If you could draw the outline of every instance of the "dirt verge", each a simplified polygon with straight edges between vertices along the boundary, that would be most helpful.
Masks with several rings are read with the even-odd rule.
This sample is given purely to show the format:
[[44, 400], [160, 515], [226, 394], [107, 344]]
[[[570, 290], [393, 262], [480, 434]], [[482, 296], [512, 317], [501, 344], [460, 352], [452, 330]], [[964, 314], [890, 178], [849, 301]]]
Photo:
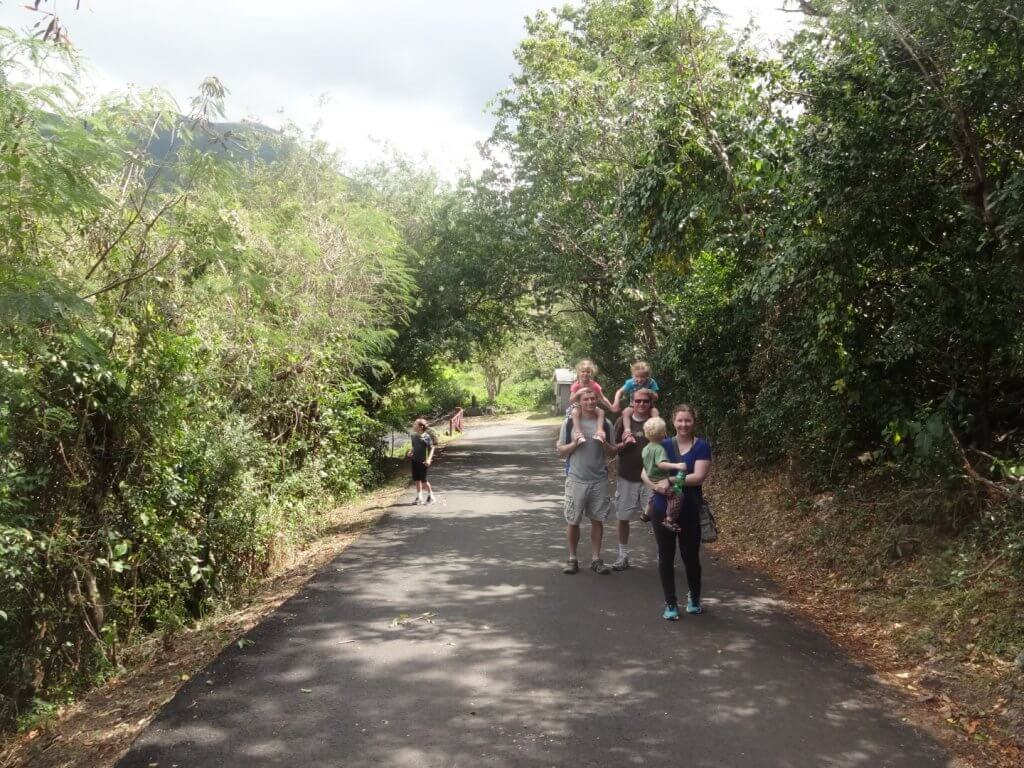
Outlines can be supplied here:
[[[905, 506], [915, 502], [890, 489], [848, 489], [816, 494], [781, 475], [717, 465], [710, 492], [723, 532], [716, 549], [730, 565], [766, 573], [796, 610], [814, 622], [851, 656], [869, 663], [881, 681], [899, 693], [917, 722], [949, 746], [951, 752], [978, 768], [1022, 768], [1024, 764], [1024, 675], [1014, 659], [1024, 628], [1024, 585], [1019, 575], [986, 552], [976, 551], [954, 539], [903, 523]], [[955, 561], [959, 582], [950, 586]]]

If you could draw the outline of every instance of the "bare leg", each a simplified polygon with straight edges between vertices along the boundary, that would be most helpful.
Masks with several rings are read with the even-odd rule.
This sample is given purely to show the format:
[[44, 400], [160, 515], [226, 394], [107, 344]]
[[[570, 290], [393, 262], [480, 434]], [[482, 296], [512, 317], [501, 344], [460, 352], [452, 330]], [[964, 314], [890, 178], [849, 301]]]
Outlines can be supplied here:
[[598, 408], [596, 412], [597, 416], [597, 427], [594, 435], [594, 439], [600, 442], [605, 442], [606, 436], [604, 431], [605, 415], [603, 409]]
[[[603, 523], [598, 521], [591, 521], [591, 531], [592, 559], [597, 559], [601, 557], [601, 550], [603, 535]], [[578, 536], [578, 528], [577, 533]]]
[[569, 556], [569, 560], [577, 560], [577, 549], [581, 534], [579, 525], [567, 525], [567, 533]]
[[581, 409], [575, 404], [572, 408], [571, 413], [573, 428], [572, 435], [574, 440], [580, 440], [584, 438], [581, 424]]

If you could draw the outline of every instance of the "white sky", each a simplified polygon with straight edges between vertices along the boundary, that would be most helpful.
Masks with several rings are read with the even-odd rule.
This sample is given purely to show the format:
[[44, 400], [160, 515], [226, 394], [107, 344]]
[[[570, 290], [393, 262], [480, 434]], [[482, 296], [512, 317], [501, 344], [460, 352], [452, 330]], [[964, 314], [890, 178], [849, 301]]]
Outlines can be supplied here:
[[[379, 156], [384, 141], [406, 153], [425, 157], [447, 177], [463, 167], [479, 167], [475, 144], [488, 136], [493, 122], [485, 110], [486, 102], [508, 83], [515, 66], [513, 52], [525, 33], [523, 17], [560, 3], [553, 0], [306, 0], [302, 3], [275, 0], [81, 0], [82, 9], [75, 12], [75, 0], [49, 0], [42, 5], [60, 12], [76, 46], [90, 63], [97, 90], [160, 86], [172, 94], [185, 110], [201, 79], [214, 74], [229, 88], [228, 119], [251, 118], [275, 127], [288, 119], [307, 129], [319, 120], [321, 137], [342, 152], [346, 163], [361, 164]], [[784, 0], [719, 0], [714, 4], [738, 27], [753, 16], [761, 29], [760, 40], [766, 46], [797, 24], [800, 15], [780, 12]], [[26, 29], [36, 18], [17, 0], [0, 0], [0, 25]]]

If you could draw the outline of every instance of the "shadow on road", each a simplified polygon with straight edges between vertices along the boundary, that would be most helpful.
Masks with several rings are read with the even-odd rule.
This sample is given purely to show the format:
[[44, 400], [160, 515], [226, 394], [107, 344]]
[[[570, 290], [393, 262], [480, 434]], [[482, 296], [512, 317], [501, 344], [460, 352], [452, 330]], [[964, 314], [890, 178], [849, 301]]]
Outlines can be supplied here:
[[[361, 539], [248, 636], [254, 645], [228, 648], [207, 670], [184, 687], [119, 765], [134, 766], [562, 766], [832, 767], [948, 765], [941, 751], [925, 737], [889, 716], [882, 692], [820, 636], [785, 613], [772, 595], [729, 569], [711, 566], [706, 574], [709, 613], [674, 624], [659, 620], [659, 593], [653, 561], [638, 551], [638, 569], [605, 577], [586, 572], [567, 578], [556, 567], [563, 556], [560, 465], [552, 452], [553, 428], [503, 424], [448, 450], [434, 475], [443, 503], [397, 510], [373, 533]], [[649, 537], [638, 529], [636, 547], [647, 547]]]

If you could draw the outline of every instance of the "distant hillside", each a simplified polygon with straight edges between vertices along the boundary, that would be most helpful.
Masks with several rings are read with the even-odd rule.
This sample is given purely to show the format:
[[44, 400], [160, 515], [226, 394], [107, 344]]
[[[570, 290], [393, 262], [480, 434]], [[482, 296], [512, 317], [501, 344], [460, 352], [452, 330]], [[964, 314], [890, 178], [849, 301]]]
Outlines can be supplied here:
[[[188, 136], [192, 146], [200, 151], [242, 160], [260, 159], [266, 162], [273, 162], [279, 158], [287, 142], [283, 141], [281, 132], [256, 122], [234, 122], [212, 123], [205, 127], [196, 127], [187, 132], [179, 130], [162, 130], [149, 146], [150, 154], [154, 159], [163, 160], [170, 158], [184, 146]], [[179, 120], [179, 125], [190, 125], [191, 121], [183, 115]]]

